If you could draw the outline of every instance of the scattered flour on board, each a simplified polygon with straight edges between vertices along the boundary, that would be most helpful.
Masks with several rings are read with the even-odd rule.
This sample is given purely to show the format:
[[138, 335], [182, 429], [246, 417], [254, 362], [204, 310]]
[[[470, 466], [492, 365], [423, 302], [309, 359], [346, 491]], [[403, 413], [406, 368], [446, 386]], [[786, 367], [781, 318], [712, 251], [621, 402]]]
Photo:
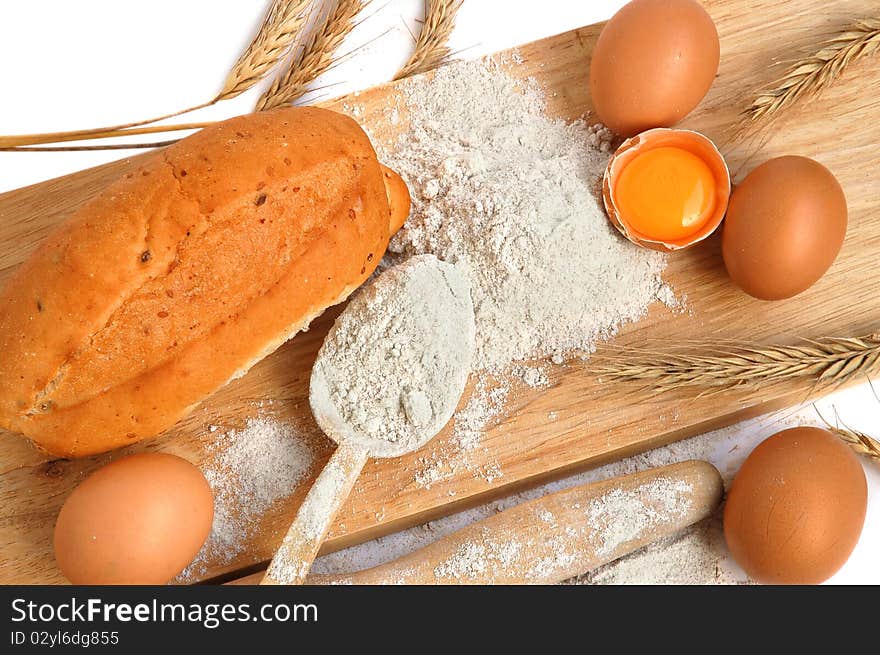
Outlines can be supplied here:
[[541, 366], [533, 366], [520, 365], [513, 367], [511, 372], [530, 388], [537, 389], [545, 388], [550, 386], [550, 380], [546, 368]]
[[314, 465], [314, 454], [306, 438], [291, 425], [271, 418], [260, 417], [248, 419], [243, 428], [230, 430], [220, 435], [212, 425], [206, 438], [211, 439], [207, 449], [210, 459], [202, 470], [214, 494], [214, 517], [211, 535], [196, 558], [177, 579], [186, 580], [203, 573], [206, 561], [216, 565], [229, 563], [242, 551], [263, 513], [281, 498], [289, 496]]
[[510, 392], [510, 385], [504, 380], [492, 380], [486, 377], [479, 377], [473, 391], [464, 407], [456, 414], [453, 429], [452, 443], [462, 451], [467, 452], [475, 449], [479, 446], [483, 431], [491, 422], [502, 415], [507, 398]]
[[670, 309], [680, 309], [682, 301], [676, 297], [674, 290], [668, 284], [664, 283], [658, 291], [657, 296], [658, 300], [659, 300]]
[[481, 465], [489, 449], [481, 444], [484, 430], [503, 415], [505, 404], [511, 389], [510, 383], [505, 377], [477, 376], [475, 385], [466, 403], [454, 416], [452, 436], [448, 443], [437, 449], [433, 449], [419, 458], [420, 467], [415, 474], [415, 482], [423, 487], [428, 488], [440, 481], [453, 477], [462, 471], [467, 471], [489, 483], [504, 475], [498, 462], [491, 460]]

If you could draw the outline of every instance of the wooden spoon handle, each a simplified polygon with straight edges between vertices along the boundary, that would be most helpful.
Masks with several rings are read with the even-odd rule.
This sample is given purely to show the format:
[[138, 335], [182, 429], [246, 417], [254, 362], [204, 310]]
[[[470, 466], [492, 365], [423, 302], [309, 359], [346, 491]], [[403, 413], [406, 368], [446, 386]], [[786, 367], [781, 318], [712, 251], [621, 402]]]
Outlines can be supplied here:
[[334, 518], [353, 487], [369, 456], [367, 449], [342, 442], [337, 448], [307, 495], [260, 583], [264, 585], [295, 585], [303, 582]]
[[547, 584], [556, 583], [593, 569], [676, 532], [709, 516], [720, 503], [723, 487], [720, 475], [710, 463], [699, 461], [689, 461], [557, 492], [516, 506], [458, 531], [392, 562], [348, 575], [308, 576], [306, 584]]

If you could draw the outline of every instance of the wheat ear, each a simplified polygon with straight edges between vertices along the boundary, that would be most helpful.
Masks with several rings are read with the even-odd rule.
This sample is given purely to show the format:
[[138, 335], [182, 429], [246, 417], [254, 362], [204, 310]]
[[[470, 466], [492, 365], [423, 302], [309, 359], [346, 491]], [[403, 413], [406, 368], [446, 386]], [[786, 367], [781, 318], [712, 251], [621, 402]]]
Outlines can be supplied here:
[[436, 68], [443, 64], [450, 55], [450, 51], [447, 45], [448, 39], [453, 30], [457, 13], [462, 6], [463, 0], [426, 0], [425, 20], [416, 42], [415, 50], [407, 62], [396, 75], [393, 79], [398, 80]]
[[791, 65], [782, 77], [766, 88], [762, 89], [743, 113], [736, 133], [741, 135], [755, 127], [762, 121], [769, 122], [781, 115], [785, 110], [798, 102], [814, 97], [833, 84], [850, 64], [862, 58], [877, 53], [880, 48], [880, 18], [872, 17], [856, 21], [844, 31], [825, 41], [817, 52]]
[[236, 62], [228, 75], [222, 89], [214, 101], [232, 98], [249, 89], [272, 70], [289, 53], [308, 19], [312, 0], [274, 0], [257, 34]]
[[880, 463], [880, 442], [868, 435], [858, 430], [853, 429], [841, 421], [836, 408], [833, 408], [835, 419], [834, 425], [828, 421], [814, 405], [814, 409], [828, 430], [837, 436], [859, 454], [865, 455], [879, 463]]
[[333, 62], [333, 55], [356, 25], [356, 17], [365, 8], [369, 0], [339, 0], [321, 25], [305, 42], [301, 53], [290, 61], [259, 99], [255, 109], [260, 111], [274, 108], [291, 103], [305, 93], [310, 83], [327, 70]]
[[684, 387], [701, 387], [719, 390], [799, 379], [811, 379], [817, 388], [830, 388], [838, 386], [858, 376], [866, 377], [880, 372], [880, 334], [857, 338], [828, 337], [802, 341], [796, 345], [774, 346], [735, 342], [709, 343], [696, 341], [694, 350], [661, 352], [645, 349], [624, 348], [603, 350], [593, 356], [590, 367], [591, 371], [607, 380], [643, 383], [648, 389], [661, 393]]

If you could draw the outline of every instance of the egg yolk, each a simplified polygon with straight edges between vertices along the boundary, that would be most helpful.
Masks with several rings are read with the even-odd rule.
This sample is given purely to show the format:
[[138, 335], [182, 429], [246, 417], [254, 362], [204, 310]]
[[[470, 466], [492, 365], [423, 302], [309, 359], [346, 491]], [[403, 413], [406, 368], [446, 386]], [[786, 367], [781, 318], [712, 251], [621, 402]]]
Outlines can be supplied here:
[[716, 204], [715, 181], [712, 171], [704, 161], [689, 151], [670, 145], [649, 150], [636, 156], [621, 172], [616, 185], [616, 203], [621, 214], [632, 228], [643, 235], [654, 239], [674, 241], [685, 238], [699, 231], [711, 218]]

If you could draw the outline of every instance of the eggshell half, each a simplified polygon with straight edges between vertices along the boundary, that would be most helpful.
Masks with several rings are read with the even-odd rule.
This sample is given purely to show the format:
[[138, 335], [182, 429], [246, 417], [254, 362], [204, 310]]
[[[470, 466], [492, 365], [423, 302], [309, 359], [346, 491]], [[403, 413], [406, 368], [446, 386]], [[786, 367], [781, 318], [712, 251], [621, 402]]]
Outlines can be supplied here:
[[[624, 141], [611, 157], [604, 173], [602, 189], [603, 201], [609, 221], [629, 240], [639, 246], [660, 251], [674, 251], [690, 246], [707, 238], [718, 228], [724, 218], [731, 189], [729, 172], [723, 156], [711, 140], [696, 131], [664, 128], [657, 128], [644, 132]], [[615, 195], [616, 181], [622, 170], [637, 156], [648, 149], [672, 146], [690, 151], [707, 164], [712, 172], [716, 187], [717, 203], [713, 216], [697, 232], [679, 240], [663, 241], [638, 231], [629, 223], [619, 207]]]

